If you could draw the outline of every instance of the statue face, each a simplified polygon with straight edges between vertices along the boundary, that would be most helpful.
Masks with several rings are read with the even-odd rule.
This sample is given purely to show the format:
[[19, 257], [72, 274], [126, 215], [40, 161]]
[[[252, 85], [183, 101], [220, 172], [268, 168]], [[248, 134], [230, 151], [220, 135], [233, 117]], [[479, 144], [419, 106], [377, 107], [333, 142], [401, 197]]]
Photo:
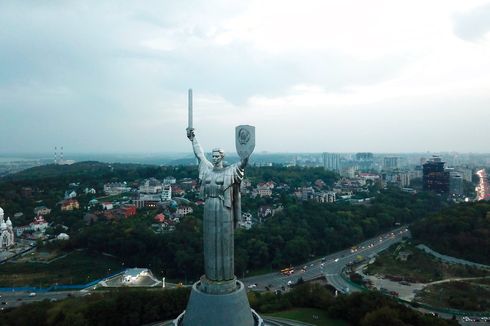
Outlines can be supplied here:
[[212, 154], [212, 162], [214, 166], [220, 166], [222, 164], [223, 158], [224, 157], [221, 153], [217, 151], [213, 151]]

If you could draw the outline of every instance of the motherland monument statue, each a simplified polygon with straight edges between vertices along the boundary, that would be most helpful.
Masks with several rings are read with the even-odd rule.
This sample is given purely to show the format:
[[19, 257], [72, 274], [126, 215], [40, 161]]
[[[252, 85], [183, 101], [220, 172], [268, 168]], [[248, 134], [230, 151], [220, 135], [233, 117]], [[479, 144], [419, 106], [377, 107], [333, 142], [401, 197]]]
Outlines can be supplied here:
[[262, 319], [250, 308], [244, 284], [238, 280], [234, 274], [234, 230], [241, 216], [240, 184], [244, 176], [244, 170], [255, 147], [255, 127], [246, 125], [237, 126], [235, 131], [237, 151], [241, 162], [227, 166], [223, 165], [224, 151], [218, 148], [213, 149], [211, 162], [207, 159], [197, 139], [193, 125], [192, 90], [189, 90], [188, 103], [188, 118], [187, 137], [192, 143], [194, 153], [199, 163], [199, 172], [200, 190], [204, 203], [203, 227], [204, 267], [205, 274], [193, 286], [186, 310], [174, 321], [174, 325], [192, 326], [196, 325], [217, 326], [227, 325], [232, 326], [244, 326], [263, 325]]

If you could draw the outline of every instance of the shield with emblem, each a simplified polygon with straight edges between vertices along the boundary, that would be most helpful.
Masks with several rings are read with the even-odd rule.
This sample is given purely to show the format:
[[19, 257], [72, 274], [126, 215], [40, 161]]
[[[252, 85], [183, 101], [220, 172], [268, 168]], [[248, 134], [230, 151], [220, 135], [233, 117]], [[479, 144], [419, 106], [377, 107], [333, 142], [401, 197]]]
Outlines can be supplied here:
[[252, 153], [255, 147], [255, 127], [248, 125], [241, 125], [236, 127], [236, 149], [239, 156], [242, 159], [249, 157]]

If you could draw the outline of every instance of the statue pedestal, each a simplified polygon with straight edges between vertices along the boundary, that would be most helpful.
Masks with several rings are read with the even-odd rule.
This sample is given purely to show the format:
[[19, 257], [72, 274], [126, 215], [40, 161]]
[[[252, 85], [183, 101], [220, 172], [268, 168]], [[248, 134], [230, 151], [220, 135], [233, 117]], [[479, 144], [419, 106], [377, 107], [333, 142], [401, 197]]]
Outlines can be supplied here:
[[[203, 325], [210, 326], [256, 326], [263, 325], [263, 321], [250, 307], [246, 293], [246, 290], [243, 283], [234, 279], [234, 284], [235, 290], [229, 293], [215, 294], [210, 294], [202, 291], [203, 284], [199, 281], [193, 285], [186, 311], [178, 319], [174, 321], [174, 325], [191, 326]], [[216, 290], [220, 286], [214, 283], [211, 289]], [[209, 289], [209, 283], [204, 285]]]
[[239, 284], [235, 276], [232, 280], [222, 281], [215, 281], [209, 280], [204, 274], [200, 279], [200, 281], [195, 284], [198, 290], [207, 294], [219, 295], [228, 294], [237, 291], [239, 288]]

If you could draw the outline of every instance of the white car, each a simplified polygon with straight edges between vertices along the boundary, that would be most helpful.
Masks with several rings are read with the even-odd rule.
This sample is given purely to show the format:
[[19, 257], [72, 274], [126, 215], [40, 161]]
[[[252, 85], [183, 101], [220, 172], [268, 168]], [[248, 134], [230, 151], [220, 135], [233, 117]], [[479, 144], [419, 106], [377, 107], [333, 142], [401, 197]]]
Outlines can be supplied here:
[[247, 288], [252, 289], [257, 287], [257, 285], [255, 284], [251, 284], [247, 286], [249, 287]]

